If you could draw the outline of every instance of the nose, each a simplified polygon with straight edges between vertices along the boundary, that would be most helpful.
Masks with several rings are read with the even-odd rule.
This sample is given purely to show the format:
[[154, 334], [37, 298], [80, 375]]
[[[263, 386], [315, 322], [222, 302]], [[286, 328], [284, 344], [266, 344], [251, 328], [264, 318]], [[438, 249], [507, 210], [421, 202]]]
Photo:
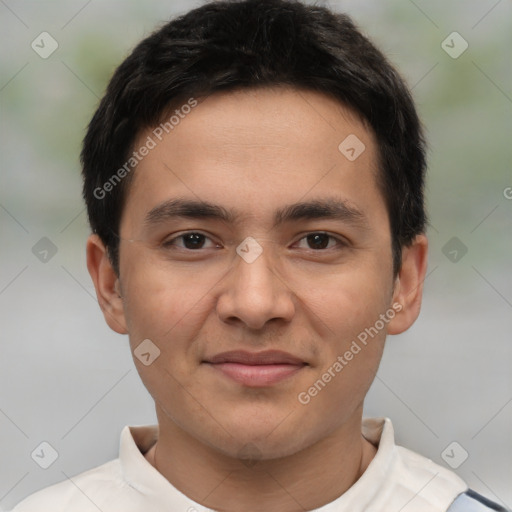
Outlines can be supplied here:
[[217, 314], [222, 321], [233, 324], [239, 322], [251, 329], [257, 330], [263, 328], [267, 322], [280, 320], [284, 322], [290, 322], [295, 312], [294, 294], [283, 277], [279, 274], [274, 255], [270, 254], [270, 249], [266, 248], [254, 261], [249, 262], [238, 256], [234, 260], [232, 268], [223, 282], [224, 288], [217, 301]]

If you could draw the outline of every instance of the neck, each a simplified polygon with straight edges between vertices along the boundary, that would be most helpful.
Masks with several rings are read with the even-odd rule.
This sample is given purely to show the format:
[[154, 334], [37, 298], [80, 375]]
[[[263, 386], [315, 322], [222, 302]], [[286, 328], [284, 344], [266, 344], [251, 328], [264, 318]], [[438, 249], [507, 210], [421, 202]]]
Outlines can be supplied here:
[[245, 510], [272, 512], [294, 512], [315, 509], [333, 501], [350, 488], [361, 476], [375, 455], [377, 449], [361, 436], [361, 410], [356, 418], [313, 445], [289, 456], [277, 459], [250, 461], [243, 461], [229, 457], [197, 440], [181, 429], [164, 414], [157, 410], [159, 422], [159, 440], [146, 455], [149, 462], [176, 488], [193, 500], [208, 508], [230, 512]]

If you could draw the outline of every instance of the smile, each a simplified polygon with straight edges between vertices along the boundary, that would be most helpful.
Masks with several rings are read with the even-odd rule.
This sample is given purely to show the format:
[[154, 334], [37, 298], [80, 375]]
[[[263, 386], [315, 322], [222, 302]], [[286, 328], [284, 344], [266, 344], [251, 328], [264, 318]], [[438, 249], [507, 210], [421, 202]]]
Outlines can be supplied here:
[[207, 364], [227, 377], [242, 385], [250, 387], [264, 387], [276, 384], [296, 374], [308, 364], [288, 353], [277, 351], [269, 351], [258, 353], [253, 353], [242, 351], [233, 351], [220, 354], [202, 362]]

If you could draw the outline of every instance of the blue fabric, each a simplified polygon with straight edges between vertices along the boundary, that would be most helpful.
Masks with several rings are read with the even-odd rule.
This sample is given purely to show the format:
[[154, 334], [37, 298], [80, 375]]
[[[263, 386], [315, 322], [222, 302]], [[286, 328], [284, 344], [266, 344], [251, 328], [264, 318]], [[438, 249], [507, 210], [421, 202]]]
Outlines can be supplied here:
[[454, 501], [447, 511], [448, 512], [510, 512], [500, 505], [484, 497], [469, 488], [465, 493], [460, 494]]

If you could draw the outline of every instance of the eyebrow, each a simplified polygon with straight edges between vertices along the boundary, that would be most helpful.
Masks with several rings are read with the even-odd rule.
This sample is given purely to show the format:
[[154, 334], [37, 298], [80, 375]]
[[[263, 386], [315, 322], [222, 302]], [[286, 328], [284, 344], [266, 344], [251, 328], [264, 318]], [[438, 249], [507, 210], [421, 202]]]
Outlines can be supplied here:
[[[273, 228], [288, 222], [296, 222], [300, 220], [327, 219], [337, 220], [364, 227], [368, 227], [368, 220], [362, 211], [342, 200], [333, 198], [327, 198], [287, 205], [275, 211]], [[228, 210], [222, 206], [199, 200], [179, 199], [170, 199], [152, 208], [145, 217], [145, 224], [149, 226], [161, 223], [170, 219], [180, 217], [192, 219], [207, 219], [218, 220], [229, 224], [233, 224], [240, 220], [243, 214], [232, 209]]]

